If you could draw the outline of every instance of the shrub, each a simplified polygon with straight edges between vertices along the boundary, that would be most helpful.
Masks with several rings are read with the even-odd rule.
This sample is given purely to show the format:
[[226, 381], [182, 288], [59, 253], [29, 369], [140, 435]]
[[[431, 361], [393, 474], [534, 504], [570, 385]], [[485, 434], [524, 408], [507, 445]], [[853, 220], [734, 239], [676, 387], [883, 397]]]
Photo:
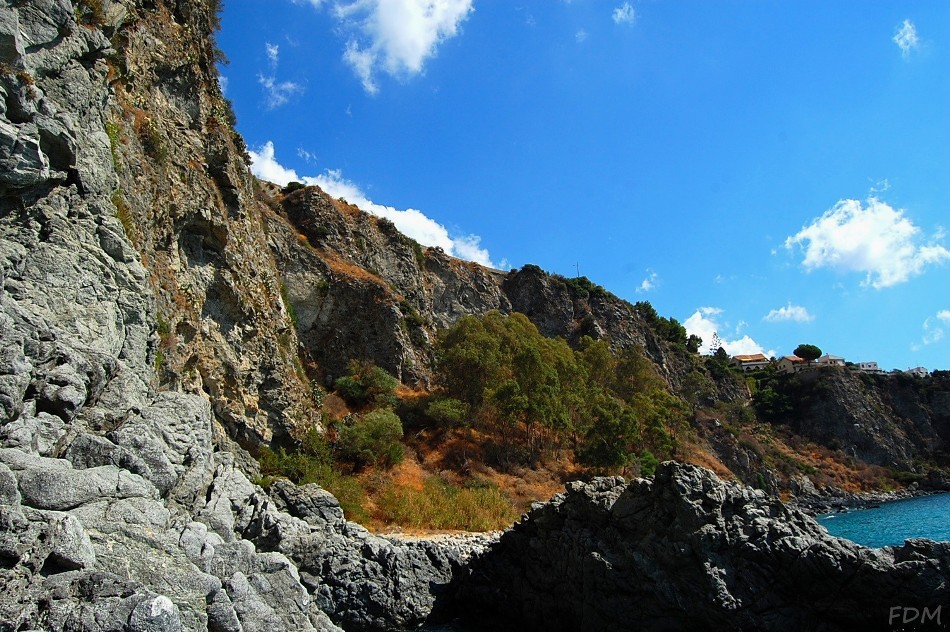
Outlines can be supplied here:
[[121, 190], [117, 188], [112, 194], [111, 199], [116, 211], [116, 216], [122, 226], [127, 237], [134, 243], [137, 239], [137, 232], [132, 212], [125, 200]]
[[639, 459], [640, 469], [640, 475], [645, 477], [654, 475], [659, 462], [656, 456], [648, 450], [644, 450], [640, 455]]
[[143, 148], [148, 155], [159, 162], [163, 162], [168, 156], [168, 149], [164, 139], [156, 123], [150, 119], [146, 119], [140, 127], [138, 131]]
[[426, 415], [434, 421], [440, 424], [448, 426], [455, 426], [463, 424], [467, 419], [469, 412], [469, 406], [465, 403], [459, 400], [451, 398], [440, 398], [429, 403], [425, 411]]
[[516, 519], [519, 512], [508, 497], [498, 487], [486, 483], [461, 486], [432, 475], [425, 480], [422, 490], [392, 484], [386, 489], [377, 502], [380, 518], [388, 522], [411, 528], [450, 529], [473, 531], [482, 531], [504, 528]]
[[403, 435], [402, 421], [391, 409], [377, 409], [358, 418], [353, 424], [340, 426], [336, 445], [341, 458], [351, 462], [357, 468], [372, 465], [392, 466], [402, 461], [404, 453], [400, 440]]
[[258, 483], [267, 488], [275, 477], [286, 478], [299, 485], [315, 483], [332, 493], [339, 501], [348, 519], [363, 522], [369, 520], [369, 515], [364, 507], [365, 499], [365, 490], [354, 477], [342, 474], [334, 469], [331, 457], [331, 451], [325, 437], [316, 428], [312, 428], [304, 437], [298, 450], [289, 452], [281, 448], [276, 451], [266, 447], [261, 448], [258, 456], [262, 477]]
[[110, 121], [105, 124], [105, 130], [108, 136], [110, 143], [110, 149], [114, 168], [117, 172], [120, 166], [119, 151], [120, 134], [121, 130], [118, 123], [112, 122]]
[[335, 380], [334, 387], [337, 391], [349, 404], [360, 407], [371, 403], [377, 406], [388, 406], [393, 407], [398, 403], [394, 393], [399, 383], [397, 379], [383, 369], [370, 362], [351, 361], [350, 366], [351, 374]]
[[420, 327], [426, 324], [425, 318], [419, 314], [417, 310], [407, 300], [403, 299], [399, 304], [400, 310], [403, 314], [406, 327]]

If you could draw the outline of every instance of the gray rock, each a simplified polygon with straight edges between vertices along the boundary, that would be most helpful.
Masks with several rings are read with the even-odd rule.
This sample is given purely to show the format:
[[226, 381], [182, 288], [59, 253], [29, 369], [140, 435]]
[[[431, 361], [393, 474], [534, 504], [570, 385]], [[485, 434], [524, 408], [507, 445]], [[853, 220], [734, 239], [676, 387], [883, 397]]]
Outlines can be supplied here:
[[50, 470], [61, 469], [66, 470], [71, 469], [71, 464], [65, 460], [53, 458], [43, 457], [14, 448], [0, 448], [0, 462], [8, 466], [10, 470], [17, 471], [31, 469], [46, 469]]
[[211, 466], [211, 412], [207, 402], [194, 396], [170, 392], [159, 394], [158, 398], [138, 416], [129, 419], [108, 435], [113, 442], [141, 460], [145, 467], [143, 476], [155, 484], [164, 496], [178, 483], [180, 477], [190, 468], [206, 469]]
[[24, 48], [21, 36], [21, 31], [18, 19], [17, 13], [13, 11], [0, 12], [0, 60], [8, 64], [17, 61], [24, 53]]
[[297, 486], [283, 479], [279, 479], [272, 484], [269, 491], [276, 504], [277, 508], [305, 521], [312, 526], [319, 528], [341, 526], [345, 521], [343, 511], [337, 499], [331, 494], [316, 484]]
[[45, 412], [41, 412], [35, 416], [28, 414], [23, 414], [19, 418], [0, 429], [0, 437], [5, 445], [22, 450], [44, 456], [52, 455], [56, 450], [60, 441], [66, 434], [66, 424], [61, 418]]
[[5, 505], [19, 505], [21, 499], [16, 478], [10, 469], [6, 464], [0, 463], [0, 504]]
[[27, 516], [37, 515], [46, 520], [48, 525], [48, 536], [52, 543], [46, 565], [53, 563], [57, 569], [75, 570], [94, 567], [96, 560], [95, 551], [88, 535], [80, 522], [73, 516], [66, 514], [59, 515], [51, 512], [38, 513], [26, 511]]
[[42, 509], [67, 510], [105, 497], [120, 498], [138, 497], [151, 498], [158, 496], [155, 487], [139, 476], [114, 466], [107, 465], [83, 470], [30, 468], [18, 471], [17, 476], [23, 504]]
[[39, 184], [49, 179], [51, 175], [49, 161], [41, 149], [38, 128], [30, 122], [17, 126], [0, 119], [0, 187], [21, 189]]
[[[0, 620], [12, 623], [15, 629], [74, 630], [92, 630], [104, 632], [124, 632], [130, 629], [131, 618], [137, 607], [144, 603], [153, 604], [160, 599], [168, 600], [135, 582], [110, 573], [83, 570], [55, 574], [33, 582], [26, 588], [23, 601], [0, 600]], [[151, 610], [141, 611], [136, 621], [148, 622]], [[165, 620], [171, 625], [175, 624], [174, 618], [170, 617]], [[161, 611], [162, 601], [157, 610]], [[177, 630], [182, 628], [179, 621]]]
[[20, 564], [27, 575], [41, 572], [48, 575], [67, 571], [94, 567], [96, 560], [96, 555], [90, 539], [82, 525], [76, 518], [67, 514], [2, 505], [0, 509], [0, 518], [4, 527], [0, 534], [0, 553], [5, 559]]
[[163, 595], [159, 595], [141, 601], [133, 609], [126, 628], [129, 632], [180, 632], [183, 628], [179, 610], [169, 598]]

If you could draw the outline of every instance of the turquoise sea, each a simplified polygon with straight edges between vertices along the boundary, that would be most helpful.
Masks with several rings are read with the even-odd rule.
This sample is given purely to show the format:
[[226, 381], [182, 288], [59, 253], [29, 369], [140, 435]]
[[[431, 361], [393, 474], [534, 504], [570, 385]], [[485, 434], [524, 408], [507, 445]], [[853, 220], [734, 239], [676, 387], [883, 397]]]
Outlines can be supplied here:
[[927, 538], [940, 541], [950, 541], [950, 493], [936, 495], [883, 503], [877, 508], [853, 510], [846, 513], [826, 514], [818, 517], [818, 521], [834, 536], [848, 539], [862, 545], [870, 547], [901, 546], [907, 538]]

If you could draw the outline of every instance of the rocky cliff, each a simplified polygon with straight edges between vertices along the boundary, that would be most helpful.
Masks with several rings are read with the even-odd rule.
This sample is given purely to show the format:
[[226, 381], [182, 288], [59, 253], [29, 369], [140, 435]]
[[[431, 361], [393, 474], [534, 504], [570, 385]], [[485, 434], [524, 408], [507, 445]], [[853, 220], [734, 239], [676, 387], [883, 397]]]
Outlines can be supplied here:
[[528, 316], [543, 335], [577, 342], [583, 335], [607, 339], [617, 348], [639, 346], [654, 361], [660, 374], [672, 385], [677, 385], [689, 367], [684, 353], [670, 348], [629, 304], [585, 279], [570, 279], [546, 273], [534, 265], [506, 272], [455, 259], [434, 248], [426, 248], [399, 233], [390, 222], [365, 213], [341, 200], [332, 199], [315, 186], [293, 191], [271, 191], [267, 194], [273, 211], [268, 226], [270, 240], [305, 347], [331, 379], [345, 373], [348, 359], [369, 359], [409, 384], [430, 382], [432, 376], [434, 339], [438, 330], [446, 328], [464, 315], [478, 315], [494, 310], [504, 313], [519, 312]]
[[824, 445], [840, 450], [850, 457], [869, 463], [904, 470], [917, 470], [924, 463], [946, 463], [950, 445], [950, 373], [939, 371], [927, 377], [916, 377], [904, 374], [872, 375], [844, 368], [829, 367], [772, 380], [770, 386], [782, 401], [781, 412], [771, 416], [774, 423], [784, 424], [795, 433]]
[[[296, 366], [296, 335], [282, 303], [276, 267], [268, 249], [248, 175], [216, 86], [210, 32], [215, 20], [214, 3], [33, 0], [0, 5], [0, 371], [0, 629], [141, 630], [337, 630], [321, 607], [341, 621], [359, 620], [377, 628], [418, 621], [431, 607], [438, 577], [447, 582], [454, 569], [446, 554], [418, 545], [389, 543], [345, 522], [334, 500], [281, 487], [280, 507], [245, 475], [255, 464], [223, 433], [258, 441], [289, 433], [307, 420], [310, 390]], [[313, 548], [288, 545], [318, 539], [333, 567]], [[372, 616], [353, 613], [356, 605], [383, 603]]]
[[[548, 334], [575, 338], [588, 332], [644, 347], [674, 388], [686, 373], [666, 344], [626, 304], [587, 284], [570, 282], [532, 268], [501, 274], [421, 248], [381, 222], [311, 188], [269, 200], [250, 177], [215, 75], [214, 0], [1, 0], [0, 10], [0, 629], [107, 630], [378, 630], [412, 626], [457, 609], [453, 594], [484, 598], [485, 582], [455, 583], [490, 537], [446, 542], [381, 538], [346, 520], [334, 498], [318, 487], [276, 482], [267, 493], [254, 483], [255, 463], [239, 445], [284, 440], [317, 423], [312, 379], [335, 377], [350, 357], [373, 359], [408, 381], [427, 380], [434, 332], [460, 315], [493, 309], [525, 311]], [[608, 552], [597, 544], [606, 516], [644, 541], [664, 541], [650, 567], [675, 595], [693, 586], [720, 586], [705, 603], [717, 624], [734, 611], [757, 623], [774, 602], [776, 621], [800, 612], [781, 608], [788, 582], [769, 574], [797, 568], [791, 558], [809, 561], [798, 576], [810, 580], [813, 566], [827, 573], [826, 586], [857, 576], [864, 595], [879, 590], [930, 590], [946, 573], [946, 550], [928, 543], [877, 553], [829, 541], [814, 524], [747, 489], [719, 482], [703, 471], [670, 467], [665, 477], [624, 487], [617, 481], [578, 486], [513, 530], [473, 568], [472, 578], [511, 571], [498, 585], [530, 578], [497, 612], [519, 610], [518, 620], [547, 621], [536, 609], [539, 569], [517, 567], [509, 552], [521, 546], [545, 551], [568, 580], [577, 572], [577, 548], [554, 548], [562, 515], [591, 530], [590, 585], [606, 589], [625, 582], [601, 571]], [[781, 599], [752, 606], [733, 576], [747, 566], [760, 571], [758, 587], [779, 581]], [[659, 582], [646, 603], [666, 608], [642, 621], [665, 621], [669, 603]], [[685, 567], [673, 555], [699, 534], [704, 538]], [[844, 622], [847, 614], [822, 605], [802, 614]], [[690, 584], [676, 584], [679, 568], [686, 568]], [[688, 530], [667, 529], [679, 514]], [[567, 599], [561, 606], [568, 622], [575, 608]], [[536, 529], [543, 517], [554, 529]]]
[[91, 23], [76, 28], [100, 35], [104, 52], [97, 64], [100, 96], [89, 104], [98, 106], [87, 126], [95, 133], [104, 170], [111, 171], [106, 190], [147, 273], [154, 300], [152, 357], [158, 386], [204, 395], [211, 403], [216, 419], [233, 436], [250, 443], [284, 439], [308, 424], [314, 415], [308, 379], [299, 368], [296, 333], [280, 295], [279, 276], [263, 230], [262, 207], [255, 200], [242, 141], [232, 129], [233, 114], [220, 92], [215, 63], [219, 56], [210, 34], [217, 23], [217, 2], [99, 2], [78, 4]]

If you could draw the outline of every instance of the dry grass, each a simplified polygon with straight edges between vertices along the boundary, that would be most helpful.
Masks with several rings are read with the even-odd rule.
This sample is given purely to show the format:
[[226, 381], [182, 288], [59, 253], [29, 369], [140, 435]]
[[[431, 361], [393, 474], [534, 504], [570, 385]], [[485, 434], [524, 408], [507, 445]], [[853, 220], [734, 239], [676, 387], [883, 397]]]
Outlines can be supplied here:
[[371, 283], [377, 285], [391, 293], [388, 284], [378, 276], [357, 265], [353, 264], [342, 259], [336, 254], [317, 249], [314, 249], [320, 258], [324, 261], [331, 271], [339, 275]]

